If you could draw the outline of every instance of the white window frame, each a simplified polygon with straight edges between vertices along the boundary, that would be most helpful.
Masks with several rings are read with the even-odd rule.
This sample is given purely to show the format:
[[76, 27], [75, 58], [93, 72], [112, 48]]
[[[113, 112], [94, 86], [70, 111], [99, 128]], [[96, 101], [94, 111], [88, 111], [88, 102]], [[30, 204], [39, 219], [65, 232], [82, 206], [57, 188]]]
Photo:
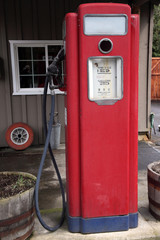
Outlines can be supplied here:
[[[30, 40], [26, 41], [20, 40], [10, 40], [9, 43], [10, 43], [11, 61], [12, 70], [13, 88], [13, 95], [39, 95], [43, 94], [44, 88], [20, 88], [20, 81], [19, 66], [18, 51], [18, 47], [45, 47], [46, 60], [47, 58], [48, 60], [48, 54], [47, 47], [50, 45], [54, 46], [61, 45], [63, 46], [63, 41], [61, 40], [53, 40], [49, 41], [45, 40], [46, 41], [36, 40]], [[65, 93], [57, 89], [55, 89], [55, 94], [62, 94]], [[46, 61], [46, 70], [47, 72], [48, 62], [48, 61]], [[48, 91], [48, 95], [50, 92], [51, 91]]]

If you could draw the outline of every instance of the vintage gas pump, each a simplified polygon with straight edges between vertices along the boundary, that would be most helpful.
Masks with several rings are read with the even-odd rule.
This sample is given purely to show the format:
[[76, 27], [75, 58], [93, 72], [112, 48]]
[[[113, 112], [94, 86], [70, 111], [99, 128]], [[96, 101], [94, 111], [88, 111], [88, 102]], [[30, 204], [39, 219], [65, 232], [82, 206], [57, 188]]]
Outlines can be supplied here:
[[66, 81], [65, 114], [66, 138], [67, 188], [67, 210], [69, 230], [73, 232], [80, 232], [85, 233], [126, 230], [137, 227], [138, 222], [137, 203], [137, 163], [138, 119], [138, 66], [139, 44], [139, 20], [138, 15], [132, 15], [130, 7], [124, 4], [104, 3], [94, 3], [90, 4], [83, 4], [79, 6], [77, 13], [68, 13], [65, 18], [64, 30], [64, 34], [66, 57]]
[[[77, 13], [68, 13], [65, 18], [64, 27], [64, 48], [58, 54], [51, 65], [49, 66], [44, 90], [44, 116], [46, 111], [46, 96], [49, 82], [52, 93], [52, 100], [51, 117], [48, 129], [45, 117], [44, 118], [46, 141], [44, 150], [37, 178], [35, 194], [35, 203], [37, 215], [42, 225], [50, 231], [54, 231], [62, 225], [65, 214], [65, 196], [62, 181], [49, 143], [54, 113], [54, 88], [63, 88], [65, 92], [65, 116], [66, 138], [66, 167], [67, 189], [67, 209], [68, 227], [71, 232], [91, 233], [98, 232], [119, 231], [126, 230], [137, 227], [138, 223], [137, 202], [137, 156], [138, 148], [137, 144], [138, 140], [138, 70], [139, 48], [139, 19], [138, 15], [133, 15], [129, 6], [124, 4], [104, 3], [94, 3], [90, 4], [83, 4], [79, 6]], [[47, 151], [48, 148], [59, 179], [62, 195], [63, 209], [59, 225], [52, 228], [46, 225], [42, 218], [39, 210], [38, 197], [38, 191], [40, 179], [45, 158]], [[65, 69], [66, 73], [65, 84], [57, 79], [56, 87], [52, 76], [59, 73], [57, 65], [64, 59], [65, 54]]]

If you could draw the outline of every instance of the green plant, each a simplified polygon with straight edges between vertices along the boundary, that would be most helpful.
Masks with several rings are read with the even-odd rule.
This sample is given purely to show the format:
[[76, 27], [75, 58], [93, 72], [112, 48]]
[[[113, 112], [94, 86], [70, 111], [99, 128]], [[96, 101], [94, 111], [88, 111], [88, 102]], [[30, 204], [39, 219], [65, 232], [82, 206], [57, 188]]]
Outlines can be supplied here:
[[21, 175], [20, 175], [15, 183], [12, 185], [13, 189], [27, 187], [28, 185], [28, 187], [32, 186], [32, 182], [33, 182], [31, 179], [27, 178], [28, 179], [25, 178]]
[[154, 15], [153, 19], [154, 23], [153, 32], [153, 42], [152, 53], [153, 57], [160, 57], [160, 3], [157, 7], [155, 4], [154, 9]]
[[14, 189], [19, 187], [23, 187], [26, 183], [26, 181], [23, 177], [23, 176], [20, 175], [18, 178], [19, 179], [15, 182], [17, 183], [14, 183], [13, 187]]

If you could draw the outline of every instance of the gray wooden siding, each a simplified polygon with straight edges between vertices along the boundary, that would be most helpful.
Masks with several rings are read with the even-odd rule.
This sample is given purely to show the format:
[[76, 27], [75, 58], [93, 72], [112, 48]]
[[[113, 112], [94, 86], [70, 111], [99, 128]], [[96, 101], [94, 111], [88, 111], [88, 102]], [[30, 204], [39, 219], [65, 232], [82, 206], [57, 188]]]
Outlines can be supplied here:
[[[61, 40], [62, 24], [65, 13], [75, 11], [80, 3], [93, 2], [98, 2], [95, 0], [86, 1], [82, 0], [56, 0], [58, 1], [48, 0], [0, 0], [0, 64], [3, 60], [4, 68], [4, 74], [0, 74], [0, 147], [8, 146], [5, 140], [5, 132], [10, 125], [16, 122], [24, 122], [30, 125], [34, 132], [34, 144], [43, 144], [42, 113], [42, 96], [38, 95], [32, 96], [13, 96], [12, 94], [13, 90], [10, 53], [9, 40]], [[147, 130], [146, 115], [148, 120], [148, 106], [146, 110], [145, 104], [148, 99], [149, 85], [147, 70], [149, 62], [147, 64], [148, 50], [147, 48], [148, 44], [148, 32], [151, 27], [149, 24], [149, 5], [147, 2], [143, 7], [141, 13], [141, 28], [140, 59], [141, 63], [140, 64], [141, 69], [140, 72], [140, 118], [140, 130]], [[65, 141], [64, 132], [64, 96], [56, 96], [56, 109], [59, 113], [59, 117], [62, 124], [61, 142]], [[115, 1], [116, 2], [130, 3], [133, 1], [121, 0]], [[48, 104], [47, 111], [49, 116], [50, 100], [48, 96]], [[109, 1], [100, 1], [99, 2], [111, 2]], [[148, 21], [148, 25], [146, 26], [146, 21]], [[143, 63], [145, 58], [145, 65]], [[146, 84], [144, 90], [144, 83]]]
[[[57, 40], [61, 39], [61, 27], [62, 21], [65, 11], [63, 1], [37, 0], [25, 0], [21, 1], [17, 0], [1, 0], [0, 3], [0, 52], [0, 58], [3, 59], [5, 68], [5, 76], [1, 77], [0, 84], [0, 110], [1, 114], [0, 123], [0, 147], [8, 146], [5, 140], [5, 132], [10, 125], [16, 122], [24, 122], [30, 125], [34, 132], [34, 140], [33, 144], [43, 144], [42, 112], [42, 95], [12, 96], [13, 89], [11, 67], [9, 40]], [[64, 96], [56, 96], [56, 109], [59, 113], [59, 117], [62, 125], [61, 138], [61, 142], [64, 142], [64, 116], [63, 112], [64, 106]], [[47, 108], [48, 116], [49, 118], [50, 100], [48, 95], [48, 103]]]
[[153, 5], [148, 2], [143, 5], [142, 6], [140, 10], [140, 44], [139, 65], [139, 127], [138, 125], [139, 132], [147, 132], [149, 129], [149, 117], [150, 113], [151, 95], [151, 68], [152, 50], [152, 46], [153, 26]]

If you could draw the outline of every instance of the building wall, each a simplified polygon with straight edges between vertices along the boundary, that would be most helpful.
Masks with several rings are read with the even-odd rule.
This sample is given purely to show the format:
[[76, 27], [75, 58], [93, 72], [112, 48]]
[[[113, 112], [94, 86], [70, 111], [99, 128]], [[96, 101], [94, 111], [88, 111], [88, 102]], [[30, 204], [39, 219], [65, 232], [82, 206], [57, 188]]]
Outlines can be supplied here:
[[[43, 144], [42, 111], [42, 95], [13, 96], [12, 94], [13, 90], [10, 53], [9, 40], [61, 40], [62, 24], [65, 13], [75, 11], [80, 3], [86, 2], [88, 1], [76, 0], [60, 0], [56, 1], [50, 0], [0, 0], [0, 59], [1, 69], [4, 64], [4, 72], [0, 73], [0, 110], [1, 114], [0, 121], [0, 147], [8, 146], [5, 140], [5, 132], [10, 125], [16, 122], [24, 122], [30, 125], [34, 132], [34, 140], [33, 144]], [[147, 79], [149, 75], [148, 70], [149, 63], [147, 59], [148, 53], [149, 31], [151, 27], [150, 23], [149, 4], [147, 3], [142, 6], [141, 15], [141, 27], [140, 50], [140, 83], [139, 94], [140, 98], [139, 102], [140, 110], [139, 117], [140, 121], [139, 130], [143, 131], [147, 129], [148, 109], [145, 105], [148, 101], [149, 83]], [[59, 113], [59, 117], [62, 124], [61, 142], [65, 141], [64, 132], [64, 96], [56, 96], [56, 109]], [[50, 99], [48, 96], [47, 112], [49, 116]], [[114, 2], [128, 3], [132, 1], [115, 1]], [[98, 1], [101, 2], [108, 2], [106, 1]], [[88, 2], [94, 2], [93, 0]]]
[[[1, 77], [0, 84], [1, 93], [0, 96], [0, 110], [1, 114], [0, 123], [0, 135], [1, 137], [0, 146], [7, 146], [5, 139], [5, 132], [10, 125], [16, 122], [24, 122], [30, 125], [34, 132], [34, 140], [33, 144], [43, 144], [42, 111], [42, 95], [13, 96], [12, 94], [13, 90], [10, 55], [9, 40], [57, 40], [61, 39], [61, 25], [65, 11], [65, 7], [62, 0], [57, 1], [55, 6], [55, 1], [45, 0], [47, 1], [37, 0], [23, 0], [25, 1], [10, 0], [0, 1], [0, 32], [1, 30], [0, 39], [0, 58], [2, 58], [4, 62], [5, 74]], [[56, 98], [56, 110], [59, 114], [59, 119], [62, 124], [61, 141], [64, 142], [64, 96], [57, 95]], [[49, 117], [50, 99], [48, 95], [47, 113]]]
[[140, 9], [140, 44], [139, 65], [139, 124], [138, 128], [139, 132], [147, 132], [149, 128], [149, 117], [150, 113], [151, 95], [151, 67], [152, 51], [152, 47], [153, 25], [153, 5], [148, 2], [144, 4], [143, 4]]

